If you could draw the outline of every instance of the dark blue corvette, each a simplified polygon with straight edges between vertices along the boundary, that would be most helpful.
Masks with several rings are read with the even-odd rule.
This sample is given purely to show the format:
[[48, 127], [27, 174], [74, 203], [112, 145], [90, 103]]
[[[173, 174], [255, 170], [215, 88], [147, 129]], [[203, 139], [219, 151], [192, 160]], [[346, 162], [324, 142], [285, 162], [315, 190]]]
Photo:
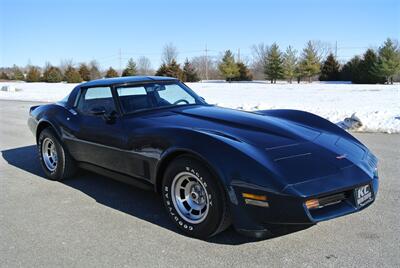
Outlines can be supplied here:
[[310, 113], [292, 110], [272, 110], [253, 112], [238, 111], [209, 105], [185, 85], [176, 79], [163, 77], [128, 77], [91, 81], [77, 86], [66, 99], [58, 103], [31, 107], [28, 125], [36, 137], [42, 166], [49, 178], [59, 180], [72, 176], [77, 168], [84, 168], [138, 186], [155, 190], [162, 195], [167, 212], [176, 225], [187, 234], [201, 238], [207, 238], [220, 232], [232, 224], [238, 231], [258, 237], [269, 234], [272, 227], [278, 224], [312, 224], [362, 210], [374, 201], [378, 190], [377, 159], [365, 146], [347, 132], [326, 120]]

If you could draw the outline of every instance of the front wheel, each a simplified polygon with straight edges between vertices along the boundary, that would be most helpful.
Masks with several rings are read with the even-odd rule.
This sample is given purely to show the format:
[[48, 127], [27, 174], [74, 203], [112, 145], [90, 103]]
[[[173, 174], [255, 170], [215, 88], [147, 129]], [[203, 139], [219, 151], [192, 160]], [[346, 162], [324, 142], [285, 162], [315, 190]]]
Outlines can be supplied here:
[[210, 237], [222, 231], [228, 227], [230, 223], [229, 212], [224, 192], [217, 180], [207, 168], [199, 161], [191, 157], [179, 157], [169, 165], [164, 175], [162, 188], [164, 204], [170, 217], [180, 230], [191, 236], [203, 239]]
[[38, 148], [41, 165], [47, 177], [53, 180], [62, 180], [66, 178], [70, 177], [74, 174], [76, 170], [76, 166], [75, 162], [59, 141], [53, 130], [48, 127], [40, 132], [38, 139]]

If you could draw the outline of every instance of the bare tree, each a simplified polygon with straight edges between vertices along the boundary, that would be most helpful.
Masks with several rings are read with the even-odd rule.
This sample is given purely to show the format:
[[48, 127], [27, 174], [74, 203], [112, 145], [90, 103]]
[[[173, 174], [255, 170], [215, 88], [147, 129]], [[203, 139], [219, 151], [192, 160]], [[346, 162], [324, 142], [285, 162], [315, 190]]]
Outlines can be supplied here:
[[207, 57], [204, 55], [196, 57], [193, 57], [191, 61], [192, 65], [195, 69], [198, 74], [200, 79], [202, 80], [206, 80], [207, 78], [206, 72], [208, 71], [208, 79], [221, 79], [220, 75], [218, 71], [216, 62], [209, 56]]
[[162, 54], [162, 59], [161, 57], [162, 62], [168, 65], [169, 63], [170, 65], [173, 60], [177, 61], [178, 53], [177, 48], [171, 43], [169, 43], [164, 46]]
[[264, 79], [264, 67], [265, 63], [269, 50], [269, 46], [263, 43], [259, 43], [258, 45], [254, 45], [251, 47], [253, 60], [251, 67], [254, 77], [256, 80], [260, 80]]
[[145, 57], [146, 56], [142, 56], [137, 59], [137, 74], [140, 75], [153, 75], [154, 73], [154, 71], [151, 66], [151, 62], [150, 62], [149, 58]]
[[199, 75], [200, 79], [203, 80], [207, 79], [206, 74], [207, 63], [209, 66], [211, 63], [208, 57], [204, 56], [198, 56], [193, 58], [192, 57], [191, 63], [192, 61], [192, 65], [196, 70]]
[[267, 55], [269, 50], [269, 46], [263, 43], [258, 43], [260, 44], [254, 45], [251, 47], [252, 51], [253, 59], [256, 61], [264, 61]]
[[59, 65], [61, 71], [64, 72], [68, 67], [72, 67], [74, 66], [74, 62], [72, 58], [67, 58], [69, 59], [62, 59], [60, 63], [60, 67]]
[[315, 48], [318, 58], [320, 62], [326, 59], [327, 56], [331, 53], [332, 53], [332, 46], [329, 42], [325, 42], [320, 40], [312, 40], [311, 42], [313, 47]]

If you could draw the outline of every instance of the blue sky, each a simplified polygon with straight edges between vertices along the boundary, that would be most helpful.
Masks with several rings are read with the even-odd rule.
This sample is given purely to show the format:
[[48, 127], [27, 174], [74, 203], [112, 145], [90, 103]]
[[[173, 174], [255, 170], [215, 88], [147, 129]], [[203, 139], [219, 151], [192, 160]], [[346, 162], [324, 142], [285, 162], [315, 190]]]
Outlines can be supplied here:
[[0, 66], [25, 65], [29, 62], [42, 67], [47, 60], [56, 65], [63, 59], [73, 59], [75, 63], [97, 59], [103, 68], [110, 66], [119, 67], [119, 49], [121, 49], [123, 66], [129, 57], [137, 58], [142, 55], [149, 57], [154, 68], [159, 65], [162, 47], [167, 43], [171, 42], [178, 48], [180, 60], [202, 54], [206, 44], [210, 50], [209, 54], [217, 57], [223, 50], [230, 49], [236, 52], [239, 48], [243, 57], [251, 57], [251, 45], [263, 42], [267, 44], [277, 42], [283, 49], [290, 44], [300, 51], [307, 40], [320, 40], [334, 44], [338, 42], [338, 58], [344, 60], [370, 47], [376, 48], [388, 37], [400, 39], [400, 1], [390, 0], [331, 0], [301, 0], [262, 1], [248, 0], [244, 1], [174, 0], [159, 1], [89, 0], [0, 0]]

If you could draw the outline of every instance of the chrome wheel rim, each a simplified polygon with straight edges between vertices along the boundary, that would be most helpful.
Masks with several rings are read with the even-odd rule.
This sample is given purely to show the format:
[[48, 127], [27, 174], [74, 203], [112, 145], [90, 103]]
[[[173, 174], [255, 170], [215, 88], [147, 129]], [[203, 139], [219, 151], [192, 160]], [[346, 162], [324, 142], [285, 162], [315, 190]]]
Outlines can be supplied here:
[[42, 158], [45, 165], [48, 170], [52, 172], [57, 169], [57, 165], [58, 159], [56, 147], [54, 141], [49, 138], [45, 138], [42, 143]]
[[175, 208], [179, 215], [186, 221], [193, 224], [198, 224], [204, 221], [207, 216], [209, 209], [209, 197], [205, 186], [202, 180], [197, 176], [189, 172], [181, 172], [175, 176], [172, 183], [171, 192], [172, 200]]

